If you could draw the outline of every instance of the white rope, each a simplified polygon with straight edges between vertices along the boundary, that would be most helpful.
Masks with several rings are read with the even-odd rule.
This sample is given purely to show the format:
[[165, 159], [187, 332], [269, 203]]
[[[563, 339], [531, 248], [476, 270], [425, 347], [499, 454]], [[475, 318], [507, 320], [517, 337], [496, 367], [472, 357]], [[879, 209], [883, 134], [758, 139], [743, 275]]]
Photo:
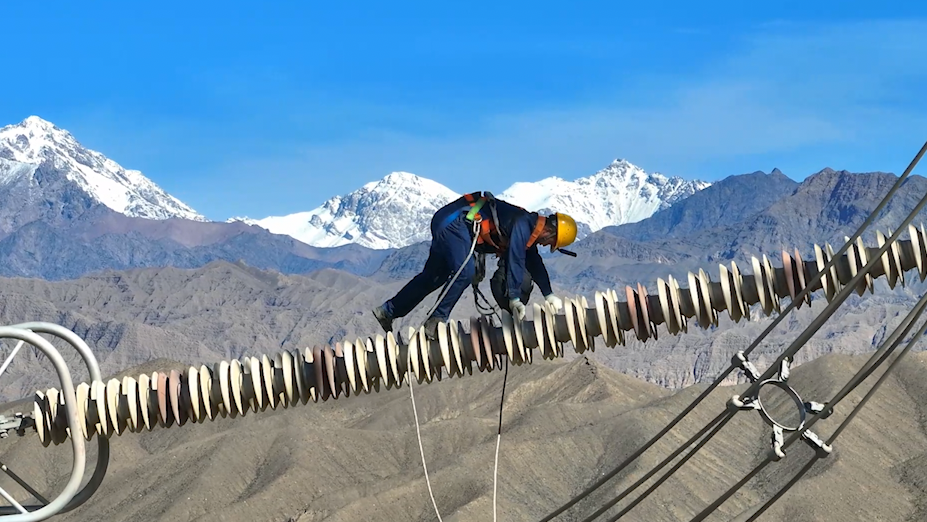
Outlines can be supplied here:
[[[408, 381], [412, 406], [421, 458], [428, 491], [439, 522], [443, 522], [434, 495], [428, 472], [423, 445], [419, 420], [414, 395], [412, 379], [410, 373], [412, 352], [408, 352], [407, 363], [406, 380]], [[456, 280], [472, 256], [478, 241], [478, 236], [480, 220], [473, 220], [473, 227], [474, 238], [467, 256], [452, 278], [445, 286], [426, 316], [430, 316], [439, 305], [449, 289]], [[493, 521], [497, 521], [497, 486], [499, 449], [501, 442], [501, 403], [500, 406], [500, 423], [495, 454], [495, 460], [493, 478]], [[503, 382], [503, 401], [505, 384]], [[506, 378], [508, 366], [506, 363]]]
[[496, 499], [498, 467], [499, 451], [501, 440], [502, 418], [506, 385], [509, 364], [509, 359], [505, 358], [506, 367], [503, 382], [499, 411], [499, 422], [497, 436], [497, 442], [495, 458], [494, 473], [493, 496], [493, 520], [496, 521], [497, 512], [496, 503]]
[[[409, 385], [410, 395], [414, 416], [419, 447], [427, 486], [434, 509], [439, 522], [443, 522], [437, 506], [427, 468], [424, 452], [419, 420], [414, 395], [412, 379], [410, 373], [412, 352], [407, 358], [407, 365], [406, 378]], [[468, 255], [460, 266], [452, 279], [447, 283], [433, 306], [426, 315], [430, 316], [438, 306], [454, 282], [459, 276], [465, 266], [472, 256], [478, 239], [478, 229], [480, 221], [474, 220], [473, 225], [474, 237]]]
[[432, 502], [439, 522], [443, 522], [437, 506], [429, 476], [426, 463], [423, 446], [419, 422], [416, 405], [414, 397], [413, 386], [409, 368], [411, 364], [410, 359], [407, 363], [407, 368], [406, 377], [408, 382], [415, 421], [417, 436], [427, 487]]
[[493, 493], [493, 521], [496, 522], [497, 518], [497, 506], [496, 502], [497, 494], [497, 481], [498, 465], [499, 451], [501, 440], [501, 432], [497, 436], [497, 442], [495, 456], [494, 478]]

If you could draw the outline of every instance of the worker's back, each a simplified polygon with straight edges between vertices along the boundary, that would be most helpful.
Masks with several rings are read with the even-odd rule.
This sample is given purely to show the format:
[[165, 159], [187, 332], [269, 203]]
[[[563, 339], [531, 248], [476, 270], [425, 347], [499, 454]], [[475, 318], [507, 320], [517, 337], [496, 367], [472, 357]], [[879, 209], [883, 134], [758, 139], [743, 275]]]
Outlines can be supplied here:
[[[511, 235], [514, 227], [518, 220], [528, 217], [532, 228], [538, 217], [536, 212], [530, 212], [523, 208], [499, 199], [495, 199], [492, 205], [486, 205], [480, 212], [482, 219], [491, 221], [494, 228], [497, 222], [500, 230], [496, 230], [491, 234], [493, 242], [501, 246], [503, 250], [507, 248], [508, 244], [508, 239]], [[477, 251], [484, 253], [500, 253], [499, 250], [484, 242], [477, 246]], [[491, 212], [495, 211], [495, 219], [493, 219]]]

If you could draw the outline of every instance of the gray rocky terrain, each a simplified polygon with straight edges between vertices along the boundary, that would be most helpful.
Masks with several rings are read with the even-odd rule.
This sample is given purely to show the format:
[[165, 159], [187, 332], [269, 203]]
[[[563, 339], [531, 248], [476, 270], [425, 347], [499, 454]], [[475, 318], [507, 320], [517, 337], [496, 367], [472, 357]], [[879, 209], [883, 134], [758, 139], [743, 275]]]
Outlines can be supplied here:
[[[380, 331], [369, 310], [394, 293], [423, 266], [429, 244], [417, 243], [401, 249], [376, 251], [355, 245], [323, 250], [241, 223], [213, 223], [181, 219], [153, 220], [124, 216], [73, 191], [51, 164], [34, 171], [42, 193], [18, 184], [3, 186], [0, 220], [0, 325], [43, 320], [69, 327], [89, 343], [107, 376], [183, 367], [372, 335]], [[116, 438], [106, 484], [90, 503], [60, 520], [286, 520], [432, 520], [406, 389]], [[590, 351], [555, 362], [543, 361], [512, 369], [506, 397], [506, 429], [500, 461], [499, 512], [501, 520], [537, 520], [605, 472], [655, 432], [730, 363], [731, 356], [751, 344], [773, 319], [753, 310], [750, 320], [735, 324], [723, 313], [719, 326], [703, 330], [690, 321], [687, 333], [670, 336], [661, 325], [659, 339]], [[656, 279], [703, 268], [717, 280], [717, 264], [736, 261], [745, 275], [752, 272], [748, 256], [768, 254], [777, 267], [780, 250], [797, 248], [810, 261], [812, 243], [839, 245], [862, 223], [897, 177], [882, 173], [857, 174], [826, 169], [798, 184], [775, 172], [728, 177], [639, 223], [599, 230], [573, 246], [579, 257], [544, 254], [558, 295], [593, 297], [593, 292], [640, 282], [652, 290]], [[821, 463], [764, 520], [922, 520], [927, 514], [923, 466], [927, 437], [922, 422], [924, 356], [916, 352], [842, 437], [835, 455]], [[426, 453], [444, 520], [488, 520], [492, 515], [492, 464], [501, 374], [496, 372], [416, 388]], [[798, 354], [794, 380], [804, 397], [825, 401], [901, 319], [927, 286], [909, 271], [907, 288], [890, 289], [878, 279], [874, 294], [853, 295]], [[766, 447], [769, 432], [756, 416], [741, 415], [699, 457], [632, 513], [631, 520], [686, 520], [745, 472]], [[0, 441], [0, 458], [49, 491], [61, 484], [68, 448], [43, 448], [34, 437]], [[3, 374], [0, 401], [28, 400], [36, 389], [58, 385], [48, 363], [35, 349], [26, 348]], [[767, 497], [797, 469], [806, 448], [791, 451], [797, 457], [770, 468], [721, 509], [718, 519], [727, 520]], [[827, 303], [818, 293], [812, 305], [796, 310], [758, 347], [753, 359], [761, 370], [808, 325]], [[927, 179], [913, 175], [875, 223], [884, 232], [895, 226], [927, 191]], [[689, 434], [714, 415], [744, 379], [737, 374], [681, 429]], [[629, 484], [660, 457], [648, 456], [615, 482]], [[467, 291], [451, 317], [463, 320], [475, 313], [472, 295]], [[398, 326], [420, 325], [434, 294]], [[614, 484], [585, 504], [587, 513], [617, 490]], [[73, 353], [64, 351], [78, 381], [86, 379]], [[654, 449], [665, 454], [682, 435], [675, 435]], [[862, 237], [868, 246], [876, 246], [872, 229]], [[581, 512], [561, 520], [583, 520]]]
[[[45, 321], [61, 324], [84, 338], [94, 351], [105, 372], [115, 372], [159, 357], [197, 366], [220, 360], [353, 339], [377, 334], [381, 330], [369, 310], [395, 293], [405, 281], [380, 282], [335, 270], [320, 270], [307, 276], [289, 275], [260, 270], [246, 265], [218, 261], [197, 269], [160, 268], [112, 271], [68, 281], [48, 281], [20, 278], [2, 280], [3, 291], [0, 295], [0, 323], [12, 324], [30, 321]], [[686, 333], [671, 336], [661, 324], [658, 339], [641, 342], [629, 336], [626, 346], [607, 348], [598, 341], [596, 350], [589, 355], [610, 368], [671, 389], [699, 382], [719, 372], [736, 352], [747, 347], [773, 320], [754, 309], [751, 320], [735, 323], [722, 314], [719, 326], [703, 330], [692, 320]], [[806, 361], [827, 353], [861, 353], [872, 349], [915, 302], [925, 286], [917, 280], [916, 273], [909, 273], [909, 287], [890, 290], [883, 280], [876, 280], [875, 294], [852, 295], [799, 354], [798, 361]], [[53, 385], [53, 375], [43, 356], [17, 357], [4, 376], [3, 401], [29, 396], [38, 387]], [[819, 292], [811, 307], [798, 308], [769, 335], [756, 353], [758, 365], [764, 363], [766, 354], [774, 356], [793, 340], [828, 303]], [[404, 334], [409, 326], [418, 327], [436, 297], [435, 293], [396, 327]], [[466, 292], [452, 313], [452, 319], [466, 320], [475, 314], [472, 293]], [[593, 295], [557, 288], [562, 296]], [[489, 295], [488, 282], [483, 283], [484, 294]], [[535, 291], [532, 300], [542, 299]]]
[[768, 174], [760, 171], [749, 174], [730, 176], [703, 189], [644, 220], [612, 227], [605, 227], [607, 232], [637, 241], [673, 238], [682, 238], [698, 234], [708, 229], [741, 222], [795, 191], [799, 184], [786, 176], [777, 168]]
[[[388, 391], [204, 422], [113, 437], [111, 465], [101, 488], [84, 506], [53, 520], [146, 522], [151, 521], [428, 521], [436, 519], [425, 482], [407, 387]], [[702, 390], [702, 384], [672, 392], [607, 368], [583, 356], [569, 362], [536, 361], [533, 365], [510, 366], [506, 392], [496, 494], [498, 520], [538, 521], [604, 475], [658, 431]], [[850, 520], [915, 521], [927, 516], [924, 460], [927, 455], [927, 434], [923, 423], [927, 356], [912, 353], [836, 441], [832, 455], [821, 461], [759, 520], [764, 521], [844, 522]], [[449, 521], [492, 520], [494, 459], [502, 372], [497, 371], [414, 386], [429, 477], [442, 518]], [[742, 412], [669, 480], [621, 520], [657, 522], [688, 520], [755, 466], [765, 456], [770, 430], [755, 412]], [[644, 474], [725, 407], [725, 401], [742, 386], [723, 386], [710, 395], [689, 417], [634, 464], [556, 520], [580, 521]], [[63, 483], [70, 461], [68, 445], [42, 447], [36, 437], [0, 441], [0, 459], [48, 495]], [[771, 497], [811, 457], [811, 449], [801, 444], [791, 447], [785, 460], [769, 465], [707, 520], [730, 520]], [[830, 398], [863, 363], [864, 357], [832, 354], [795, 368], [789, 382], [806, 398]], [[847, 398], [832, 416], [815, 424], [814, 431], [826, 438], [859, 401], [879, 372]], [[131, 369], [128, 375], [183, 366], [162, 358]], [[611, 517], [635, 496], [605, 514]], [[6, 477], [0, 477], [0, 486], [13, 489]]]

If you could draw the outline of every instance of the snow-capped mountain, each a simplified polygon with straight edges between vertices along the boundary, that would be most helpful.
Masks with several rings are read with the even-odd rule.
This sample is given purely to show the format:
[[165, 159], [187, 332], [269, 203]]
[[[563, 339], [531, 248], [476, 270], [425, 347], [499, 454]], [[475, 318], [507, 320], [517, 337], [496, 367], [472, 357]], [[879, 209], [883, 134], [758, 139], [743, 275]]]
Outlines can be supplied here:
[[[274, 233], [289, 235], [312, 246], [331, 247], [354, 243], [374, 249], [399, 248], [430, 239], [430, 219], [437, 209], [461, 195], [439, 183], [406, 172], [394, 172], [379, 181], [366, 184], [361, 189], [343, 196], [336, 196], [314, 210], [261, 219], [231, 218], [263, 227]], [[555, 177], [547, 178], [537, 182], [518, 182], [496, 196], [527, 209], [547, 213], [564, 212], [572, 216], [580, 225], [580, 236], [607, 226], [639, 221], [711, 184], [704, 182], [647, 173], [625, 160], [615, 160], [612, 164], [591, 176], [570, 181]]]
[[42, 165], [63, 174], [65, 179], [96, 202], [129, 216], [160, 220], [174, 217], [206, 222], [205, 217], [166, 192], [137, 170], [128, 170], [98, 152], [85, 148], [68, 132], [37, 116], [30, 116], [18, 124], [0, 128], [0, 188], [16, 183], [28, 186], [36, 185], [36, 173]]
[[623, 159], [617, 159], [605, 168], [590, 176], [568, 181], [558, 177], [551, 177], [535, 182], [516, 182], [497, 197], [528, 209], [544, 213], [563, 212], [573, 217], [577, 222], [586, 224], [592, 232], [608, 226], [638, 222], [710, 185], [710, 183], [697, 180], [688, 181], [679, 177], [667, 177], [658, 173], [649, 174], [639, 167]]
[[228, 221], [242, 221], [260, 226], [274, 233], [289, 235], [305, 243], [320, 247], [333, 247], [353, 243], [375, 249], [397, 248], [430, 239], [430, 220], [435, 211], [460, 195], [441, 184], [406, 172], [393, 172], [379, 181], [367, 183], [359, 189], [346, 195], [333, 197], [316, 209], [283, 216], [274, 216], [261, 219], [233, 218]]

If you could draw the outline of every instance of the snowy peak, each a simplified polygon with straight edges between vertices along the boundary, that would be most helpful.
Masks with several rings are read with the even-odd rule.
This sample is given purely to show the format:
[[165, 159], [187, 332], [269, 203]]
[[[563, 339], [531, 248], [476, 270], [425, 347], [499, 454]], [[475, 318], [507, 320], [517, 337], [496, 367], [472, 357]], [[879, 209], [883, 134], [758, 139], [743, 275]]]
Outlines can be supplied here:
[[[313, 246], [332, 247], [353, 243], [376, 249], [399, 248], [430, 239], [430, 221], [435, 211], [461, 195], [439, 183], [407, 172], [393, 172], [381, 179], [364, 185], [356, 191], [331, 198], [316, 209], [282, 216], [273, 216], [261, 219], [233, 218], [228, 221], [242, 221], [260, 226], [274, 233], [288, 235]], [[528, 209], [544, 213], [563, 212], [570, 214], [580, 225], [580, 236], [607, 226], [639, 221], [651, 216], [655, 212], [708, 186], [707, 182], [686, 180], [656, 173], [650, 174], [625, 160], [619, 159], [591, 176], [570, 181], [557, 177], [549, 177], [536, 182], [517, 182], [497, 197]]]
[[432, 180], [415, 175], [411, 173], [398, 171], [390, 173], [380, 180], [365, 184], [360, 190], [352, 194], [367, 192], [381, 194], [384, 198], [402, 197], [402, 192], [408, 192], [415, 195], [430, 196], [453, 193], [455, 198], [458, 195], [445, 186]]
[[709, 186], [707, 182], [696, 180], [691, 181], [678, 177], [668, 177], [658, 173], [649, 173], [624, 159], [617, 159], [603, 169], [590, 176], [568, 181], [558, 177], [549, 177], [536, 182], [517, 182], [498, 196], [525, 208], [545, 213], [562, 212], [569, 214], [578, 222], [586, 224], [592, 232], [605, 227], [640, 221], [649, 217], [658, 211]]
[[70, 149], [81, 148], [75, 138], [68, 132], [37, 116], [30, 116], [20, 123], [0, 128], [0, 157], [22, 163], [36, 164], [46, 160], [52, 159], [55, 152], [62, 147]]
[[[613, 176], [628, 179], [645, 179], [651, 176], [641, 168], [631, 163], [625, 159], [614, 159], [608, 166], [596, 173], [593, 177], [598, 176]], [[660, 174], [656, 174], [657, 177], [666, 178]]]
[[10, 161], [0, 169], [0, 186], [19, 181], [30, 183], [29, 177], [35, 172], [35, 168], [16, 167], [16, 164], [33, 166], [45, 164], [65, 173], [67, 180], [77, 186], [93, 200], [128, 216], [152, 219], [165, 219], [175, 217], [200, 221], [207, 221], [204, 217], [185, 204], [167, 193], [137, 170], [128, 170], [98, 152], [83, 147], [71, 133], [37, 116], [29, 116], [20, 123], [0, 128], [0, 158]]
[[434, 212], [460, 195], [439, 183], [407, 172], [393, 172], [378, 181], [368, 183], [352, 193], [331, 198], [316, 209], [277, 217], [273, 216], [262, 219], [234, 218], [230, 221], [238, 220], [257, 225], [273, 233], [289, 235], [308, 244], [319, 247], [334, 247], [352, 243], [375, 249], [398, 248], [430, 239], [430, 229], [428, 225]]

